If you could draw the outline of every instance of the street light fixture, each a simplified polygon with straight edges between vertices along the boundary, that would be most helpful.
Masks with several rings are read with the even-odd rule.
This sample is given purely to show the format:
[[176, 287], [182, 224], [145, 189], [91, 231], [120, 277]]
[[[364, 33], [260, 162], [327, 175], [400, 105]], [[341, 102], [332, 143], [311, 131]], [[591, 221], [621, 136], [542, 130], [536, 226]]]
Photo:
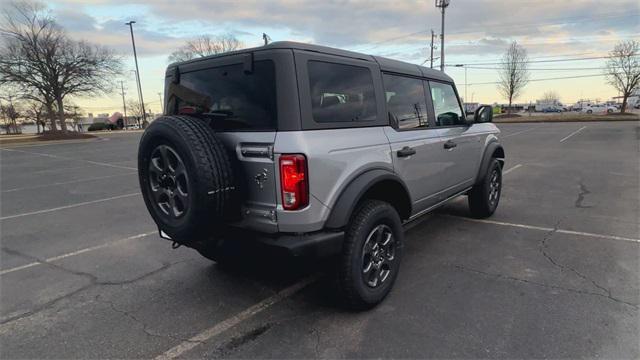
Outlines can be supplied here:
[[450, 5], [450, 0], [435, 0], [435, 5], [437, 8], [441, 8], [442, 17], [441, 24], [441, 71], [445, 72], [444, 71], [445, 63], [445, 51], [444, 47], [445, 37], [445, 9]]
[[136, 51], [135, 42], [133, 31], [133, 24], [137, 22], [134, 21], [130, 21], [124, 24], [130, 26], [132, 44], [133, 48], [134, 58], [136, 69], [136, 78], [137, 82], [139, 99], [143, 113], [143, 121], [146, 121], [146, 112], [144, 107], [144, 103], [142, 91], [140, 78]]
[[468, 86], [467, 77], [467, 70], [468, 68], [463, 64], [456, 64], [455, 67], [464, 67], [465, 73], [465, 98], [464, 96], [465, 102], [467, 102], [469, 101], [467, 97], [467, 90]]

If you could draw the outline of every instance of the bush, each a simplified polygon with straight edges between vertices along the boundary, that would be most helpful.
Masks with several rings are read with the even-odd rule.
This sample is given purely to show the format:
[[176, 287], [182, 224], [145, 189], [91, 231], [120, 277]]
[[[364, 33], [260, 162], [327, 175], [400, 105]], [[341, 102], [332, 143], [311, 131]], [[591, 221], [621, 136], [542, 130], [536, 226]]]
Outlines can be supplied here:
[[93, 131], [112, 130], [116, 130], [118, 129], [116, 125], [109, 123], [93, 123], [88, 127], [87, 131]]
[[87, 130], [90, 131], [99, 131], [107, 129], [107, 124], [103, 123], [94, 123], [90, 125]]

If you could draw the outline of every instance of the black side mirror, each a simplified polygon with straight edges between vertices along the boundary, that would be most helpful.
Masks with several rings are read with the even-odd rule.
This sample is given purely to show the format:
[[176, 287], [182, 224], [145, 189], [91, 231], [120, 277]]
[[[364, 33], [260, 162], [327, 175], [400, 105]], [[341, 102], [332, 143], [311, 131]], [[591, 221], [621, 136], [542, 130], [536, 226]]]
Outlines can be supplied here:
[[483, 123], [492, 122], [493, 116], [493, 110], [491, 106], [489, 105], [482, 105], [475, 111], [474, 118], [474, 122], [479, 123]]

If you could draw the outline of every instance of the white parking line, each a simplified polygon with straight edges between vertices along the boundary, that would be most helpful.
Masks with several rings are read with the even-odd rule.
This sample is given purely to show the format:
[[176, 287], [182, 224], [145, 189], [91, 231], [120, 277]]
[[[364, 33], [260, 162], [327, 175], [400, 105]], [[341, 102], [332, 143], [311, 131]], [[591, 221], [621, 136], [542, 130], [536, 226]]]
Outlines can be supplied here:
[[523, 166], [522, 164], [518, 164], [508, 169], [503, 172], [503, 175], [506, 175], [515, 170]]
[[521, 134], [535, 129], [535, 127], [533, 127], [524, 130], [509, 134], [508, 134], [501, 137], [505, 138]]
[[87, 178], [74, 180], [70, 181], [53, 183], [33, 186], [27, 187], [22, 187], [9, 189], [0, 191], [3, 193], [19, 191], [24, 190], [28, 190], [46, 187], [63, 185], [83, 182], [110, 178], [136, 174], [136, 172], [129, 172], [127, 173], [96, 177]]
[[575, 135], [579, 133], [579, 132], [583, 130], [588, 126], [584, 126], [579, 129], [573, 132], [564, 138], [560, 140], [561, 143], [565, 141]]
[[44, 264], [44, 263], [51, 262], [74, 256], [82, 254], [88, 252], [97, 250], [121, 243], [133, 240], [140, 239], [153, 234], [157, 234], [157, 231], [148, 232], [140, 234], [117, 240], [99, 245], [82, 249], [72, 252], [48, 258], [42, 261], [38, 261], [30, 263], [20, 266], [3, 270], [0, 271], [0, 276], [3, 275], [21, 270]]
[[547, 232], [553, 231], [557, 233], [596, 238], [600, 238], [612, 240], [640, 243], [640, 239], [630, 238], [612, 235], [600, 234], [560, 229], [522, 224], [505, 222], [483, 219], [477, 219], [443, 214], [443, 216], [460, 219], [472, 222], [484, 223], [503, 226], [514, 227]]
[[176, 358], [206, 341], [226, 331], [244, 321], [252, 317], [296, 293], [317, 280], [320, 276], [317, 274], [306, 278], [290, 286], [270, 297], [262, 301], [223, 321], [218, 323], [212, 327], [207, 329], [161, 354], [154, 358], [157, 360], [168, 360]]
[[78, 161], [87, 163], [95, 165], [107, 166], [108, 167], [119, 168], [133, 170], [137, 170], [137, 168], [130, 167], [117, 165], [109, 163], [100, 162], [82, 159], [73, 158], [48, 154], [45, 153], [31, 152], [21, 150], [5, 148], [0, 148], [1, 151], [15, 152], [41, 156], [45, 157], [54, 158], [73, 161]]
[[25, 213], [0, 217], [0, 220], [5, 220], [27, 216], [45, 213], [71, 208], [87, 205], [103, 202], [134, 196], [141, 195], [140, 191], [135, 193], [127, 194], [107, 198], [90, 201], [73, 204], [59, 207], [41, 210]]

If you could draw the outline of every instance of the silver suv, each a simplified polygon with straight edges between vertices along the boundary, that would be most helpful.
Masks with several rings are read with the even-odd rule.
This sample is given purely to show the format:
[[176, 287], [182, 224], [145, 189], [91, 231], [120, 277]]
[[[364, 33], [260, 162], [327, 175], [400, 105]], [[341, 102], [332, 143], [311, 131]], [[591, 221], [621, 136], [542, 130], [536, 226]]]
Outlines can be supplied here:
[[164, 116], [154, 121], [143, 134], [139, 148], [139, 179], [147, 208], [159, 228], [162, 237], [195, 249], [208, 258], [222, 262], [221, 244], [236, 239], [250, 239], [285, 249], [294, 255], [338, 256], [340, 287], [349, 306], [366, 309], [380, 302], [389, 292], [398, 273], [403, 247], [403, 224], [423, 215], [459, 195], [467, 195], [472, 216], [489, 217], [499, 204], [504, 151], [498, 140], [499, 131], [492, 123], [492, 108], [483, 105], [473, 114], [465, 114], [452, 79], [443, 72], [384, 58], [319, 46], [280, 41], [263, 47], [243, 50], [170, 65], [166, 73]]

